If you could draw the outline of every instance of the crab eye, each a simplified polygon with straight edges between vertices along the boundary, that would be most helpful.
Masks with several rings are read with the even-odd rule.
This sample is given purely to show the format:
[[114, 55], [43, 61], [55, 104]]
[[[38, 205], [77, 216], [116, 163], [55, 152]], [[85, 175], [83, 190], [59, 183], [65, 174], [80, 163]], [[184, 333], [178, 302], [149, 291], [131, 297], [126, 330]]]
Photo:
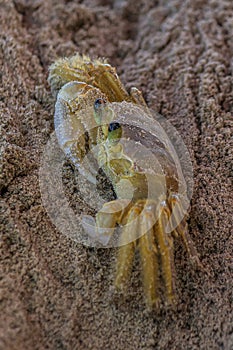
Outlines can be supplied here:
[[117, 122], [113, 122], [109, 124], [108, 131], [111, 132], [120, 128], [121, 127], [119, 123]]
[[102, 108], [100, 107], [104, 107], [105, 104], [106, 106], [106, 100], [102, 98], [98, 98], [95, 102], [94, 104], [94, 108], [97, 109]]
[[108, 140], [113, 143], [118, 143], [122, 135], [122, 129], [121, 125], [117, 122], [113, 121], [115, 122], [111, 122], [108, 127]]
[[106, 115], [106, 110], [107, 102], [106, 100], [102, 98], [98, 98], [94, 103], [94, 117], [98, 125], [100, 125], [100, 124], [103, 119], [104, 112]]

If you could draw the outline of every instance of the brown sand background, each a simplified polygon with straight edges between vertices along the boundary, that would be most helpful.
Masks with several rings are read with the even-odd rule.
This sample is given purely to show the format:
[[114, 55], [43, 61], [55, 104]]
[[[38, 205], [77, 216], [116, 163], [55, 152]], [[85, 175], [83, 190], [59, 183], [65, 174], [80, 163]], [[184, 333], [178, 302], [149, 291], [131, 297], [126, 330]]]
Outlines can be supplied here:
[[[65, 349], [170, 349], [222, 349], [229, 350], [233, 348], [232, 282], [231, 263], [233, 245], [231, 233], [232, 205], [230, 178], [232, 155], [230, 151], [230, 140], [233, 103], [232, 89], [233, 45], [233, 2], [229, 0], [158, 1], [146, 0], [87, 0], [81, 1], [57, 0], [0, 0], [0, 42], [1, 78], [0, 93], [1, 115], [1, 173], [0, 177], [1, 199], [1, 253], [0, 350]], [[53, 110], [54, 102], [47, 83], [48, 67], [57, 57], [70, 55], [78, 51], [95, 56], [106, 56], [111, 64], [117, 67], [119, 75], [127, 87], [135, 86], [142, 90], [148, 104], [168, 119], [179, 131], [190, 152], [193, 164], [195, 185], [190, 218], [190, 233], [197, 247], [202, 262], [210, 274], [193, 270], [180, 243], [176, 243], [176, 258], [178, 305], [175, 311], [163, 308], [159, 313], [148, 313], [143, 302], [139, 266], [135, 265], [127, 296], [112, 300], [109, 293], [112, 284], [115, 250], [97, 250], [84, 247], [58, 232], [46, 213], [41, 201], [38, 174], [41, 153], [53, 129]], [[77, 206], [83, 205], [77, 193], [73, 193]], [[67, 171], [71, 173], [73, 169], [67, 165]], [[74, 191], [70, 185], [70, 194]]]

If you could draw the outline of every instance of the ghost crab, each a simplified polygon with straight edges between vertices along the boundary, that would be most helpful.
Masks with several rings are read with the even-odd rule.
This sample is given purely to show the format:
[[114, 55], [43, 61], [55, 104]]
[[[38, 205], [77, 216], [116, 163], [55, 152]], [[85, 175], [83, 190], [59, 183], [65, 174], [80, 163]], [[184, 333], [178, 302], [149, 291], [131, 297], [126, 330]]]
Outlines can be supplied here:
[[[187, 206], [186, 186], [179, 163], [175, 158], [171, 144], [161, 125], [153, 119], [140, 91], [133, 87], [128, 94], [117, 75], [115, 69], [103, 60], [92, 60], [86, 56], [76, 55], [67, 59], [59, 59], [50, 68], [49, 81], [54, 96], [58, 94], [55, 109], [55, 127], [60, 145], [76, 166], [91, 181], [95, 181], [95, 175], [90, 164], [88, 168], [82, 167], [82, 161], [90, 148], [94, 145], [98, 146], [95, 156], [98, 163], [112, 183], [117, 199], [104, 204], [103, 208], [97, 213], [95, 223], [96, 239], [103, 243], [108, 242], [114, 229], [119, 225], [122, 229], [118, 241], [119, 248], [117, 260], [115, 283], [116, 289], [122, 289], [129, 278], [136, 249], [138, 249], [141, 259], [143, 282], [146, 302], [149, 308], [160, 305], [160, 272], [164, 281], [166, 302], [173, 304], [175, 300], [175, 279], [173, 251], [173, 238], [181, 237], [191, 260], [200, 265], [196, 250], [189, 236], [187, 225]], [[140, 127], [146, 118], [156, 127], [153, 134], [147, 133]], [[144, 159], [141, 163], [137, 158]], [[130, 140], [134, 142], [132, 147]], [[133, 124], [135, 118], [137, 122]]]

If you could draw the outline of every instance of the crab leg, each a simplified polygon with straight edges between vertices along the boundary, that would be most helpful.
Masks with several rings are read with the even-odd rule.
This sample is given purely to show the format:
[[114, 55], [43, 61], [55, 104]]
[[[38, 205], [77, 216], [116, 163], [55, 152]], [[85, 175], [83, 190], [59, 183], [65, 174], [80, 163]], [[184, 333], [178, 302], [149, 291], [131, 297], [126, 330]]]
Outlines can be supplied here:
[[203, 266], [202, 265], [199, 259], [196, 249], [188, 232], [188, 226], [185, 220], [182, 220], [182, 222], [180, 222], [180, 218], [183, 216], [181, 203], [175, 198], [171, 198], [170, 201], [171, 210], [174, 218], [177, 224], [177, 226], [175, 230], [174, 230], [176, 235], [177, 233], [182, 239], [187, 252], [192, 262], [194, 262], [197, 266], [201, 268]]
[[158, 289], [159, 281], [159, 273], [158, 252], [155, 241], [154, 232], [153, 225], [154, 227], [154, 217], [152, 212], [145, 212], [141, 226], [141, 231], [146, 233], [143, 236], [139, 238], [139, 242], [138, 244], [140, 253], [142, 269], [142, 276], [146, 301], [149, 309], [151, 309], [155, 306], [157, 307], [159, 303], [160, 298], [159, 297]]
[[122, 85], [116, 72], [115, 68], [111, 67], [109, 64], [99, 63], [98, 62], [98, 67], [97, 71], [98, 73], [96, 74], [95, 81], [93, 81], [93, 85], [97, 87], [102, 91], [108, 96], [110, 102], [120, 102], [126, 100], [126, 101], [130, 101], [130, 99], [129, 95]]
[[114, 230], [117, 223], [121, 221], [122, 216], [123, 216], [125, 211], [128, 206], [128, 200], [120, 199], [119, 200], [115, 200], [104, 204], [102, 209], [97, 213], [96, 218], [96, 239], [100, 242], [105, 245], [108, 244], [109, 240], [110, 240]]
[[120, 245], [118, 252], [116, 272], [115, 283], [115, 288], [121, 290], [124, 286], [126, 282], [130, 277], [132, 267], [135, 253], [137, 236], [138, 236], [139, 215], [142, 209], [141, 205], [136, 205], [131, 207], [127, 214], [125, 218], [126, 222], [126, 226], [123, 226], [123, 231], [119, 241]]
[[198, 268], [202, 269], [203, 267], [202, 263], [200, 261], [197, 251], [191, 238], [188, 231], [188, 226], [186, 222], [184, 223], [183, 221], [176, 229], [176, 230], [178, 234], [182, 239], [185, 246], [187, 252], [192, 263]]
[[175, 296], [174, 273], [174, 268], [173, 245], [173, 240], [170, 234], [165, 233], [165, 228], [170, 216], [170, 212], [167, 206], [165, 205], [160, 207], [160, 214], [155, 226], [155, 232], [157, 243], [160, 253], [161, 257], [162, 273], [166, 289], [167, 299], [172, 305], [174, 302]]

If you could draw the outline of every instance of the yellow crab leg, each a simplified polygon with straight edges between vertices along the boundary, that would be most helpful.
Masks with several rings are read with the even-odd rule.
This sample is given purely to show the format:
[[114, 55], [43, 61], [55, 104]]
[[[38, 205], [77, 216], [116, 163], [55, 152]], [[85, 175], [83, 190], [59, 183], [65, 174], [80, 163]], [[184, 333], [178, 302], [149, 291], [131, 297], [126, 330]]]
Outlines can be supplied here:
[[153, 213], [148, 212], [144, 214], [143, 221], [141, 225], [141, 230], [146, 233], [140, 238], [139, 237], [139, 241], [138, 245], [140, 253], [142, 269], [142, 277], [144, 288], [144, 292], [148, 308], [151, 309], [158, 306], [160, 300], [158, 291], [159, 279], [159, 271], [158, 252], [156, 246], [153, 227], [154, 222], [154, 218]]
[[181, 223], [179, 219], [185, 215], [183, 215], [182, 204], [174, 197], [169, 200], [172, 213], [177, 225], [176, 229], [174, 230], [175, 234], [176, 234], [182, 238], [184, 244], [191, 261], [195, 263], [198, 267], [202, 268], [203, 267], [199, 259], [196, 249], [188, 232], [188, 226], [185, 220], [183, 219]]
[[170, 216], [170, 212], [167, 206], [165, 205], [160, 207], [160, 214], [155, 226], [155, 232], [157, 243], [160, 253], [161, 257], [162, 275], [165, 283], [167, 299], [173, 305], [175, 297], [174, 274], [175, 276], [174, 269], [173, 245], [173, 240], [170, 234], [165, 233], [165, 228]]
[[145, 101], [141, 91], [136, 88], [137, 87], [133, 87], [130, 89], [130, 93], [131, 101], [138, 105], [143, 107], [150, 116], [151, 114], [151, 113]]
[[188, 232], [188, 227], [187, 223], [183, 223], [182, 226], [183, 226], [182, 229], [180, 224], [176, 229], [177, 233], [179, 234], [183, 241], [188, 254], [192, 263], [197, 267], [201, 269], [203, 266], [199, 259], [197, 251], [194, 245]]
[[114, 68], [107, 64], [99, 64], [98, 69], [98, 74], [96, 74], [95, 80], [92, 84], [97, 87], [102, 91], [108, 96], [110, 102], [114, 102], [129, 101], [131, 100], [128, 93], [127, 92], [123, 87]]
[[108, 243], [112, 235], [116, 225], [119, 222], [121, 222], [121, 219], [124, 214], [125, 211], [128, 207], [129, 201], [124, 199], [119, 199], [104, 204], [102, 209], [97, 213], [96, 218], [96, 237], [99, 241], [104, 243], [104, 242]]
[[116, 273], [115, 282], [114, 284], [117, 289], [121, 290], [124, 286], [127, 280], [129, 280], [133, 263], [136, 246], [136, 242], [138, 233], [138, 225], [139, 223], [138, 218], [140, 213], [142, 209], [141, 205], [135, 205], [130, 208], [125, 218], [126, 222], [126, 226], [123, 226], [123, 230], [121, 236], [119, 240], [120, 246], [118, 251]]

